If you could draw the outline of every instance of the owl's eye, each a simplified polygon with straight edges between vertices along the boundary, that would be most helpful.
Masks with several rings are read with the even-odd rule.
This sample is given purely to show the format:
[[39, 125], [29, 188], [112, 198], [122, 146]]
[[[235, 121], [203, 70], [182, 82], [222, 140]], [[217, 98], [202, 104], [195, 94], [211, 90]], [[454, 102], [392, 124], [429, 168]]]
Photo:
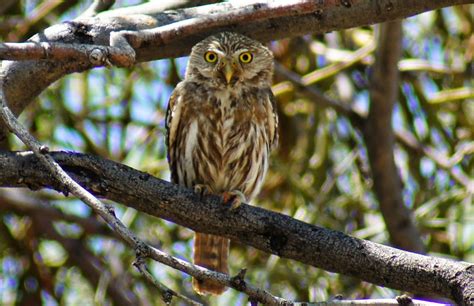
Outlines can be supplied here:
[[251, 53], [249, 52], [244, 52], [239, 55], [239, 60], [243, 63], [250, 63], [252, 61], [253, 57]]
[[204, 57], [207, 62], [212, 63], [216, 62], [218, 57], [216, 53], [212, 51], [209, 51], [205, 53]]

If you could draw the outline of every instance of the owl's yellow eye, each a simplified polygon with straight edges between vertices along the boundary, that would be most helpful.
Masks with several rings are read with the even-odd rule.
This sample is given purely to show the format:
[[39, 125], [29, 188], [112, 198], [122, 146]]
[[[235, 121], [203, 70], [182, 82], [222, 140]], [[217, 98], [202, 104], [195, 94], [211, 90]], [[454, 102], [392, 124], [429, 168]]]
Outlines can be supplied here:
[[243, 63], [250, 63], [252, 61], [253, 57], [251, 53], [249, 52], [244, 52], [239, 55], [239, 60]]
[[218, 57], [216, 53], [212, 51], [209, 51], [205, 53], [204, 57], [207, 62], [212, 63], [216, 62]]

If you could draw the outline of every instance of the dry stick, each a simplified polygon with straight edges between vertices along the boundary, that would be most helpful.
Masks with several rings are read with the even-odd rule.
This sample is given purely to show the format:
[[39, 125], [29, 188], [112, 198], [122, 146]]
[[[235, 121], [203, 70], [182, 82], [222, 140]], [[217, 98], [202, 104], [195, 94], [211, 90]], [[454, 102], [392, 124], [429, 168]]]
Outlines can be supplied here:
[[[172, 297], [177, 295], [177, 293], [156, 280], [149, 272], [146, 267], [146, 265], [143, 258], [138, 258], [134, 263], [134, 265], [145, 278], [148, 282], [152, 284], [156, 287], [160, 289], [159, 290], [162, 296], [164, 302], [168, 305], [172, 302]], [[192, 305], [202, 305], [202, 304], [190, 299], [186, 298], [185, 301]]]
[[283, 1], [271, 3], [261, 3], [235, 9], [225, 13], [212, 14], [200, 17], [195, 17], [152, 29], [148, 30], [111, 32], [111, 42], [118, 36], [125, 37], [133, 48], [138, 48], [143, 44], [150, 42], [159, 43], [156, 45], [165, 45], [170, 43], [179, 38], [180, 39], [191, 35], [196, 34], [196, 29], [203, 31], [215, 28], [246, 22], [255, 22], [261, 20], [282, 17], [301, 15], [317, 12], [321, 5], [317, 4], [317, 1], [311, 0], [306, 0], [294, 1]]
[[[137, 237], [116, 217], [112, 207], [107, 207], [70, 177], [54, 160], [48, 153], [48, 148], [40, 144], [18, 121], [7, 105], [3, 90], [0, 89], [0, 116], [8, 128], [12, 132], [24, 143], [31, 149], [45, 167], [50, 171], [53, 176], [61, 185], [65, 194], [69, 192], [76, 196], [93, 209], [97, 214], [101, 216], [112, 229], [125, 241], [134, 248], [137, 255], [138, 266], [142, 267], [140, 261], [147, 257], [186, 273], [198, 279], [212, 280], [224, 285], [245, 293], [251, 298], [265, 304], [272, 305], [282, 305], [289, 304], [290, 302], [272, 295], [266, 291], [254, 287], [247, 283], [242, 279], [231, 277], [225, 274], [216, 272], [194, 265], [165, 253], [146, 244]], [[162, 291], [164, 300], [171, 294], [190, 302], [190, 299], [169, 289]], [[144, 276], [148, 280], [150, 275]], [[162, 289], [164, 285], [157, 288]], [[144, 270], [137, 268], [141, 272]]]

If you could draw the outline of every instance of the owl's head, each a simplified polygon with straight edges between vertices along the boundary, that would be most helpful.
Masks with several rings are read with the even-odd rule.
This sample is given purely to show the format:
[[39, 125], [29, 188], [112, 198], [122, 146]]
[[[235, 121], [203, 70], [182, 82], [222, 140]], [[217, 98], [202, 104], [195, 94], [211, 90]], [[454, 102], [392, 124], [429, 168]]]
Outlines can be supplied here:
[[207, 38], [195, 45], [192, 50], [186, 71], [186, 79], [194, 79], [206, 82], [211, 86], [224, 88], [229, 87], [237, 88], [243, 85], [248, 86], [270, 86], [273, 72], [273, 57], [271, 51], [260, 43], [243, 35], [231, 32], [223, 32]]

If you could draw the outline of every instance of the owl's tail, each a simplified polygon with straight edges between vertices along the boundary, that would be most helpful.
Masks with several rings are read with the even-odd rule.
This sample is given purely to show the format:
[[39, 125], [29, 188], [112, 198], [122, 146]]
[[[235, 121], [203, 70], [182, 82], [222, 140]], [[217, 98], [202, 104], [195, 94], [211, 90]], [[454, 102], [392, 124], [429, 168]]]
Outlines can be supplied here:
[[[199, 233], [195, 233], [194, 250], [194, 264], [219, 272], [228, 274], [229, 239], [218, 236]], [[223, 293], [227, 288], [213, 281], [201, 281], [193, 278], [193, 287], [196, 292], [203, 295], [206, 294], [211, 294], [218, 295]]]

